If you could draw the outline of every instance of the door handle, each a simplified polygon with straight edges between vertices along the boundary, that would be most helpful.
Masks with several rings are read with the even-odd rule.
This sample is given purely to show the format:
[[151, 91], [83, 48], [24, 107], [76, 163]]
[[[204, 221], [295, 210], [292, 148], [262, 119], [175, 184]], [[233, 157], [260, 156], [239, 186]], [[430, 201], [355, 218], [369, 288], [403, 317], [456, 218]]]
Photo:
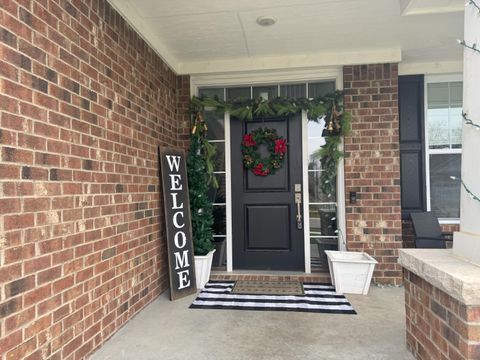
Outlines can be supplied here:
[[301, 230], [302, 228], [303, 230], [302, 211], [301, 213], [302, 196], [301, 192], [295, 192], [295, 201], [297, 213], [296, 216], [297, 229]]

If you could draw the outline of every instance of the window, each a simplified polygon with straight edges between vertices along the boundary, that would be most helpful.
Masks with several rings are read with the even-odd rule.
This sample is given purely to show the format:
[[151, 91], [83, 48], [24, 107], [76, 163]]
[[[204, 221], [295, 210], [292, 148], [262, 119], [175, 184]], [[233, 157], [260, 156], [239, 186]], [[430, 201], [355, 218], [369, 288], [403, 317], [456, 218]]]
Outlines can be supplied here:
[[323, 119], [319, 122], [309, 122], [307, 131], [308, 141], [308, 173], [309, 195], [310, 240], [311, 258], [311, 268], [312, 272], [321, 272], [328, 271], [328, 260], [323, 250], [338, 250], [337, 217], [337, 204], [336, 193], [326, 194], [321, 190], [321, 180], [322, 168], [319, 156], [319, 151], [326, 142], [322, 134], [326, 122]]
[[453, 78], [443, 81], [433, 78], [426, 81], [426, 149], [428, 210], [434, 212], [438, 218], [446, 222], [459, 218], [460, 198], [460, 183], [451, 179], [451, 175], [460, 178], [461, 172], [461, 143], [462, 121], [462, 82]]

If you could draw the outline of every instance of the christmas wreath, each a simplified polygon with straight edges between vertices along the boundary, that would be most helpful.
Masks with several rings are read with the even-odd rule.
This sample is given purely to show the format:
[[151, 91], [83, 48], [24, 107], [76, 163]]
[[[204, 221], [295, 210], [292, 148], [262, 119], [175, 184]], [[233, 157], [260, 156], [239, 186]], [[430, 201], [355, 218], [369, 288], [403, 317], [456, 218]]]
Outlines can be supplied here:
[[[267, 176], [275, 173], [276, 170], [282, 167], [287, 149], [287, 141], [278, 135], [275, 129], [263, 128], [258, 128], [243, 136], [243, 141], [241, 146], [243, 163], [246, 168], [252, 171], [253, 174], [257, 176]], [[270, 156], [266, 158], [261, 157], [258, 152], [258, 148], [261, 144], [265, 145], [270, 153]]]

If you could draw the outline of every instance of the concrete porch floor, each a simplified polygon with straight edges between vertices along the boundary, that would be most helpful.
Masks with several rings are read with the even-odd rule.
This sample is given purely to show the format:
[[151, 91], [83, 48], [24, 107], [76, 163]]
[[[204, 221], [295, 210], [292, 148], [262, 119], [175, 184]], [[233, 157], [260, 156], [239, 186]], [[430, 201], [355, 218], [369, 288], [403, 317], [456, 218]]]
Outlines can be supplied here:
[[118, 360], [122, 359], [147, 360], [193, 359], [197, 360], [216, 359], [238, 360], [243, 359], [367, 359], [371, 360], [390, 359], [414, 359], [405, 346], [405, 325], [404, 288], [379, 288], [372, 286], [368, 295], [346, 295], [359, 315], [340, 315], [308, 313], [225, 310], [209, 310], [187, 309], [196, 296], [192, 296], [173, 302], [169, 301], [168, 291], [149, 305], [100, 348], [90, 359], [95, 360]]

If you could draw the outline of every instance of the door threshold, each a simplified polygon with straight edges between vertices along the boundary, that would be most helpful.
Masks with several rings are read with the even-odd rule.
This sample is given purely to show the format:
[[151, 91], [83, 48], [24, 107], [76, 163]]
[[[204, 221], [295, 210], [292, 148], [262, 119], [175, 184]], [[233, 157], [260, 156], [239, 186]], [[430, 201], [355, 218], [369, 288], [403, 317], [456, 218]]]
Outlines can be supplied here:
[[285, 281], [296, 280], [304, 282], [331, 283], [330, 275], [328, 272], [322, 273], [312, 273], [308, 274], [304, 272], [296, 271], [251, 270], [236, 270], [231, 272], [215, 270], [211, 270], [210, 280], [253, 280], [276, 281]]

